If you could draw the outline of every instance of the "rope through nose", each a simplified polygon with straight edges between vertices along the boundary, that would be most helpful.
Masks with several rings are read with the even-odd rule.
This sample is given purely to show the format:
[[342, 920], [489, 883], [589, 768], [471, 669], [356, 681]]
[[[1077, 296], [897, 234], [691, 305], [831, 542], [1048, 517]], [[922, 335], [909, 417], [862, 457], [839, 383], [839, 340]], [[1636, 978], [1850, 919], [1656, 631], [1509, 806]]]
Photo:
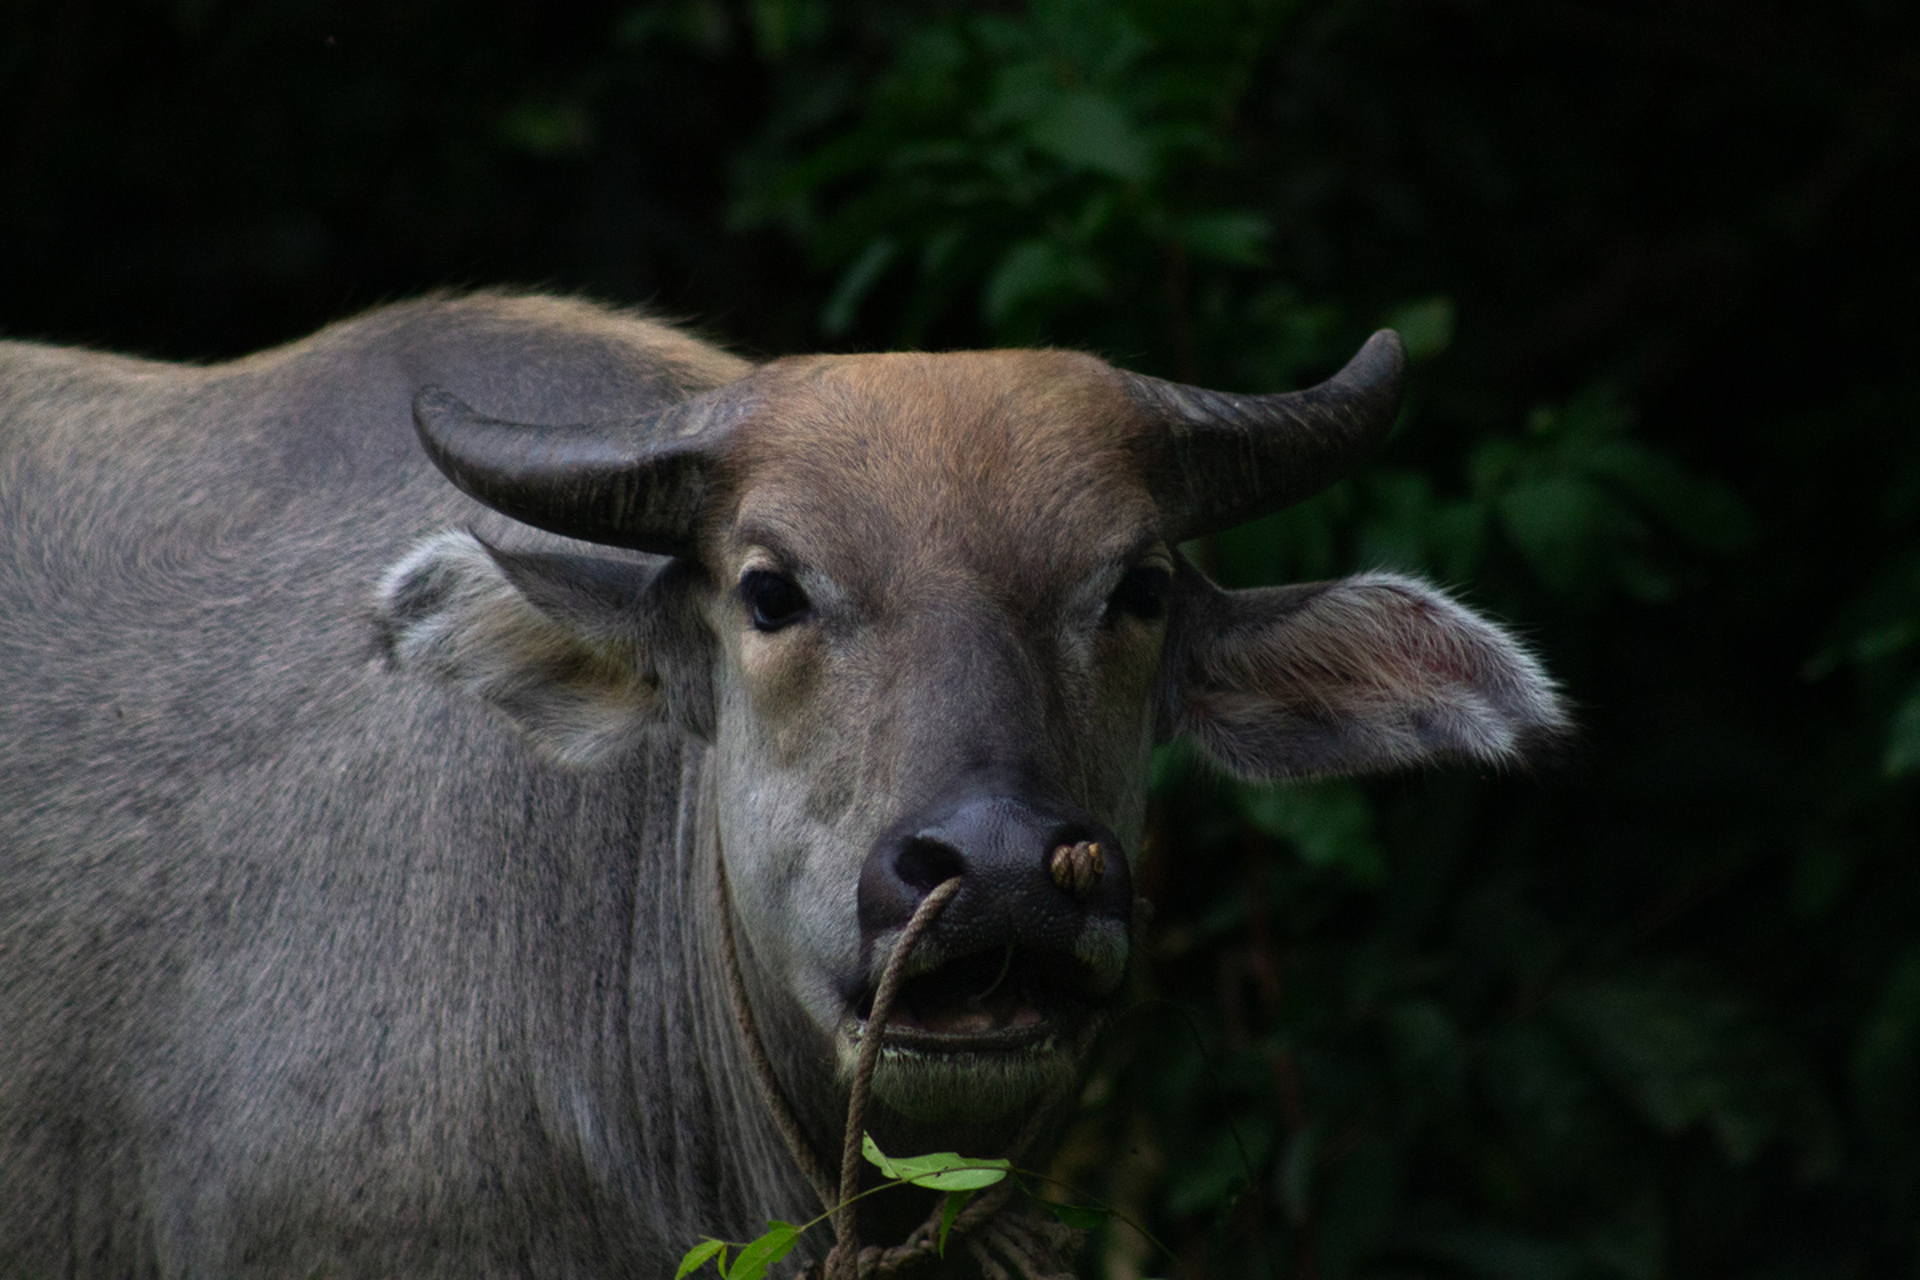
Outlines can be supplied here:
[[926, 930], [961, 888], [961, 877], [955, 876], [939, 884], [923, 898], [905, 927], [882, 974], [862, 1038], [860, 1054], [853, 1082], [843, 1143], [839, 1200], [834, 1208], [833, 1223], [837, 1239], [825, 1269], [829, 1278], [853, 1275], [859, 1253], [853, 1199], [858, 1194], [864, 1130], [864, 1114], [871, 1091], [872, 1080], [883, 1048], [886, 1028], [912, 953]]
[[[889, 1280], [908, 1269], [932, 1262], [938, 1250], [942, 1210], [937, 1202], [929, 1217], [902, 1244], [888, 1249], [860, 1247], [851, 1199], [857, 1194], [865, 1109], [883, 1045], [885, 1028], [912, 953], [928, 927], [959, 890], [958, 876], [939, 885], [920, 902], [883, 970], [854, 1079], [843, 1146], [841, 1189], [837, 1197], [826, 1164], [815, 1154], [777, 1080], [747, 997], [733, 925], [731, 897], [723, 859], [717, 867], [724, 966], [730, 1001], [762, 1096], [781, 1136], [831, 1216], [837, 1240], [826, 1258], [805, 1273], [810, 1278]], [[1063, 1259], [1071, 1257], [1084, 1233], [1033, 1216], [1009, 1212], [1015, 1181], [1010, 1179], [974, 1198], [951, 1225], [954, 1237], [965, 1239], [988, 1276], [1006, 1276], [1006, 1270], [985, 1253], [987, 1244], [1012, 1263], [1024, 1280], [1072, 1280]], [[1031, 1115], [1009, 1154], [1016, 1160], [1026, 1153], [1047, 1123], [1049, 1108], [1041, 1107]]]

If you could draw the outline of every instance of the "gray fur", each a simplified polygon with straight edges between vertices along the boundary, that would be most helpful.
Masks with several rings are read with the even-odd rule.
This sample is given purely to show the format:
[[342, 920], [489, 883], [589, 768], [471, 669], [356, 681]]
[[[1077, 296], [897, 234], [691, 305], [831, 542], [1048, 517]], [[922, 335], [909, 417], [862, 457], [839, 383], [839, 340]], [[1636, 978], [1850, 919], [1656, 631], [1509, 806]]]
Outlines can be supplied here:
[[[1155, 539], [1156, 512], [1128, 448], [1096, 445], [1138, 429], [1096, 361], [1053, 353], [780, 363], [758, 369], [651, 322], [566, 301], [489, 295], [392, 307], [248, 360], [200, 369], [0, 343], [0, 1275], [662, 1275], [699, 1235], [742, 1237], [813, 1208], [752, 1084], [719, 975], [716, 859], [730, 869], [750, 990], [778, 1070], [816, 1142], [834, 1143], [846, 1100], [845, 1019], [834, 981], [878, 963], [859, 951], [851, 877], [875, 835], [967, 757], [1042, 771], [1134, 844], [1154, 726], [1192, 733], [1235, 768], [1266, 775], [1398, 765], [1448, 755], [1504, 760], [1564, 720], [1539, 668], [1502, 633], [1421, 584], [1383, 577], [1269, 593], [1221, 594]], [[568, 543], [512, 523], [462, 496], [427, 463], [408, 420], [415, 391], [436, 384], [492, 416], [531, 424], [629, 420], [742, 378], [777, 412], [750, 426], [694, 559], [669, 561]], [[1029, 1071], [889, 1059], [875, 1094], [889, 1147], [988, 1140], [927, 1100], [990, 1118], [1069, 1091], [1089, 1046], [1077, 1043]], [[738, 573], [782, 554], [819, 616], [780, 640], [742, 626]], [[1165, 619], [1113, 622], [1101, 604], [1140, 547], [1177, 569]]]

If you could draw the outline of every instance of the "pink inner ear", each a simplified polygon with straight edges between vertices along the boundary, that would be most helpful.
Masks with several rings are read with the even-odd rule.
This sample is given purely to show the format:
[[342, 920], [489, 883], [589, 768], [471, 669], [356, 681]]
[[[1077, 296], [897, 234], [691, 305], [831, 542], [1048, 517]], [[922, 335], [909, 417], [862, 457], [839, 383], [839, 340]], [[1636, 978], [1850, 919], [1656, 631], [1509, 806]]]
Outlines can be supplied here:
[[1415, 666], [1446, 682], [1455, 683], [1471, 683], [1475, 674], [1475, 667], [1468, 659], [1469, 655], [1456, 645], [1425, 642], [1419, 635], [1403, 635], [1397, 653], [1411, 666]]
[[1389, 641], [1389, 653], [1380, 655], [1384, 660], [1396, 660], [1409, 669], [1420, 669], [1446, 683], [1470, 684], [1476, 677], [1479, 667], [1470, 648], [1444, 630], [1445, 619], [1426, 601], [1393, 591], [1390, 618], [1383, 637]]
[[1472, 678], [1472, 670], [1463, 664], [1450, 664], [1435, 660], [1426, 660], [1419, 663], [1425, 670], [1446, 682], [1462, 684], [1469, 683]]

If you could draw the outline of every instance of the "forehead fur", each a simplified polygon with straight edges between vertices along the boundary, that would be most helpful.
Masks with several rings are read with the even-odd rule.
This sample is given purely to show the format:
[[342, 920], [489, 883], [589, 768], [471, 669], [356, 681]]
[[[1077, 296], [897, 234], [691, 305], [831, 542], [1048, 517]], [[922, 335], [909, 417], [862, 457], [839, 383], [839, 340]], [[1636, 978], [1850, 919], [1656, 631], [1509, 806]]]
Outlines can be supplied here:
[[742, 433], [735, 527], [747, 535], [763, 530], [791, 544], [793, 553], [865, 563], [926, 555], [997, 577], [1010, 587], [1036, 573], [1051, 579], [1076, 564], [1111, 559], [1154, 530], [1157, 518], [1134, 453], [1141, 422], [1110, 367], [1092, 356], [1055, 350], [943, 354], [905, 353], [782, 360], [756, 373], [761, 407]]

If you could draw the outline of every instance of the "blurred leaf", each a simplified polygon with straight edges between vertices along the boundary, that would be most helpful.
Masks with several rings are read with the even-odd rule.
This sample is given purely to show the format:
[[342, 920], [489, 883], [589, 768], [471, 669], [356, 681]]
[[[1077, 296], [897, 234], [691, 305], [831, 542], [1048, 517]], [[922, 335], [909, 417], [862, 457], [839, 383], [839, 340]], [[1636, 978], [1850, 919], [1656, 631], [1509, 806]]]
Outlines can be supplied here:
[[1880, 564], [1834, 621], [1828, 641], [1808, 664], [1805, 673], [1810, 680], [1823, 678], [1844, 665], [1871, 667], [1903, 657], [1920, 645], [1920, 546], [1895, 553]]
[[1564, 595], [1578, 597], [1592, 593], [1603, 582], [1604, 556], [1618, 540], [1623, 513], [1602, 488], [1574, 475], [1554, 475], [1517, 484], [1500, 497], [1497, 508], [1508, 536], [1544, 581]]
[[1317, 868], [1338, 869], [1359, 883], [1378, 884], [1383, 880], [1387, 869], [1372, 831], [1372, 814], [1363, 792], [1351, 781], [1341, 780], [1317, 783], [1239, 784], [1237, 791], [1241, 813], [1252, 828], [1289, 843], [1306, 863]]
[[1416, 473], [1381, 470], [1362, 481], [1366, 512], [1355, 539], [1355, 556], [1363, 564], [1442, 576], [1444, 580], [1465, 581], [1479, 568], [1484, 557], [1488, 522], [1483, 506], [1469, 501], [1443, 502], [1436, 498], [1428, 478]]
[[1717, 1137], [1728, 1160], [1737, 1166], [1751, 1163], [1770, 1142], [1783, 1139], [1796, 1147], [1808, 1176], [1830, 1174], [1837, 1156], [1833, 1115], [1808, 1068], [1741, 998], [1693, 970], [1676, 966], [1637, 975], [1623, 975], [1566, 986], [1550, 1002], [1556, 1017], [1643, 1119], [1670, 1135], [1702, 1123]]
[[828, 29], [829, 17], [825, 4], [818, 0], [752, 0], [750, 14], [759, 51], [763, 58], [775, 61], [785, 58], [802, 48], [817, 43]]
[[822, 309], [821, 328], [829, 336], [843, 335], [851, 325], [860, 302], [898, 253], [898, 244], [890, 238], [883, 237], [872, 242], [846, 269]]
[[1165, 1194], [1169, 1210], [1176, 1214], [1188, 1214], [1220, 1205], [1248, 1184], [1248, 1169], [1240, 1142], [1232, 1132], [1216, 1131], [1203, 1141], [1188, 1148], [1183, 1159], [1176, 1164], [1169, 1178]]
[[614, 27], [615, 38], [623, 44], [635, 45], [663, 36], [701, 53], [714, 54], [727, 49], [733, 34], [733, 24], [725, 6], [718, 0], [656, 0], [630, 10]]
[[1439, 1003], [1425, 998], [1399, 1001], [1386, 1012], [1385, 1020], [1395, 1067], [1408, 1094], [1418, 1098], [1423, 1105], [1444, 1108], [1457, 1106], [1462, 1096], [1468, 1061], [1465, 1042], [1455, 1021]]
[[1455, 321], [1454, 306], [1452, 299], [1442, 296], [1407, 304], [1392, 312], [1384, 326], [1398, 331], [1413, 361], [1432, 359], [1445, 351], [1452, 341]]
[[1882, 766], [1888, 775], [1895, 776], [1920, 771], [1920, 683], [1916, 683], [1905, 700], [1895, 712], [1889, 726]]
[[1592, 1073], [1577, 1061], [1561, 1039], [1535, 1020], [1505, 1027], [1491, 1037], [1477, 1059], [1481, 1093], [1489, 1106], [1502, 1116], [1519, 1143], [1534, 1179], [1572, 1178], [1591, 1165], [1615, 1135]]
[[1611, 440], [1594, 448], [1585, 461], [1590, 472], [1611, 479], [1684, 541], [1699, 551], [1720, 556], [1731, 555], [1751, 542], [1757, 532], [1753, 517], [1729, 488], [1690, 476], [1676, 461], [1630, 440]]
[[1318, 1239], [1320, 1259], [1328, 1276], [1346, 1276], [1362, 1270], [1362, 1261], [1385, 1241], [1397, 1218], [1406, 1171], [1405, 1151], [1400, 1143], [1375, 1133], [1354, 1142], [1331, 1166], [1326, 1177]]
[[1118, 104], [1103, 95], [1085, 90], [1060, 93], [1028, 127], [1028, 138], [1039, 149], [1073, 167], [1094, 171], [1129, 181], [1142, 181], [1150, 175], [1153, 161], [1151, 149]]
[[555, 158], [583, 153], [593, 146], [595, 133], [592, 115], [585, 103], [563, 99], [530, 99], [515, 106], [501, 118], [499, 128], [502, 139], [510, 146], [540, 158]]
[[1188, 739], [1183, 737], [1154, 748], [1150, 762], [1148, 787], [1151, 795], [1186, 787], [1196, 772], [1203, 767], [1198, 748]]
[[1286, 1145], [1281, 1166], [1279, 1187], [1282, 1203], [1291, 1220], [1297, 1224], [1309, 1221], [1316, 1209], [1318, 1164], [1322, 1146], [1320, 1128], [1317, 1123], [1309, 1123], [1291, 1136]]
[[1176, 224], [1174, 235], [1176, 241], [1193, 257], [1236, 265], [1263, 266], [1272, 229], [1266, 218], [1248, 211], [1220, 211], [1186, 217]]
[[1680, 586], [1672, 552], [1677, 549], [1718, 556], [1731, 555], [1754, 538], [1754, 523], [1742, 503], [1724, 486], [1691, 476], [1675, 460], [1627, 437], [1635, 417], [1608, 386], [1597, 384], [1559, 406], [1538, 406], [1528, 417], [1526, 437], [1483, 441], [1470, 459], [1469, 472], [1476, 497], [1492, 505], [1508, 538], [1545, 584], [1586, 609], [1597, 608], [1609, 588], [1618, 588], [1636, 600], [1653, 603], [1669, 600]]
[[1856, 1104], [1869, 1133], [1888, 1145], [1905, 1146], [1920, 1138], [1920, 944], [1912, 945], [1898, 958], [1880, 990], [1873, 1008], [1859, 1030], [1852, 1054], [1851, 1072]]
[[1600, 1224], [1582, 1234], [1581, 1241], [1598, 1274], [1625, 1280], [1659, 1280], [1668, 1273], [1668, 1242], [1666, 1215], [1657, 1196], [1648, 1189], [1631, 1197]]
[[987, 284], [984, 296], [984, 315], [995, 325], [1004, 325], [1018, 311], [1064, 295], [1097, 296], [1106, 288], [1096, 265], [1088, 257], [1050, 240], [1029, 240], [1013, 246]]

